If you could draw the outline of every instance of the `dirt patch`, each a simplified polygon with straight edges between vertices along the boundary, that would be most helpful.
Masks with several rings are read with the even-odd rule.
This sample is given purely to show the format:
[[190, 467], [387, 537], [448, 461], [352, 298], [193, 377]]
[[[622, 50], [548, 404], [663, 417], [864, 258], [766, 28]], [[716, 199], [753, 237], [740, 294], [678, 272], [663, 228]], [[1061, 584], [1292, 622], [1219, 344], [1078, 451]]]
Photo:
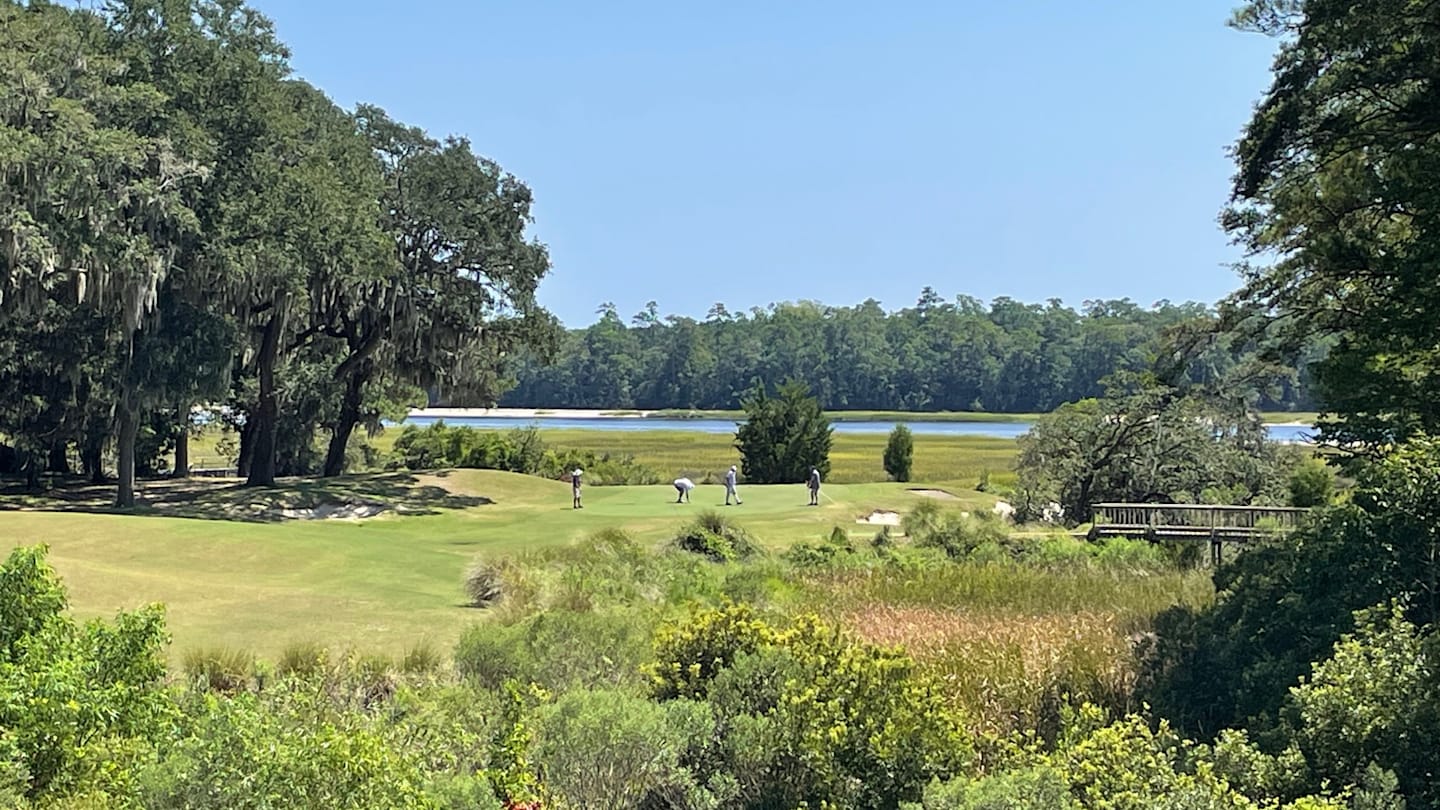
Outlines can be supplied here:
[[898, 513], [891, 511], [877, 510], [855, 521], [861, 524], [875, 525], [896, 526], [901, 525], [901, 517]]
[[958, 500], [957, 496], [945, 490], [935, 489], [915, 488], [907, 491], [918, 496], [940, 500]]

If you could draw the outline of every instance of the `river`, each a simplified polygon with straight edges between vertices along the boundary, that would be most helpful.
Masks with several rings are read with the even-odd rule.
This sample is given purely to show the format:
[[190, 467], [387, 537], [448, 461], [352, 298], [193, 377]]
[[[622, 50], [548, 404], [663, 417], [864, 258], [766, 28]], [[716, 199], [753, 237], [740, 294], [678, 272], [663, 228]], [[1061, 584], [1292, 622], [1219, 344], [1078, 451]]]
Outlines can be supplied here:
[[[448, 425], [490, 430], [502, 430], [534, 424], [543, 429], [560, 429], [618, 431], [658, 431], [667, 430], [723, 434], [734, 433], [737, 422], [725, 419], [678, 419], [618, 417], [604, 418], [580, 418], [537, 415], [532, 417], [460, 416], [446, 417], [442, 420]], [[1031, 422], [1012, 422], [908, 421], [903, 423], [916, 435], [970, 436], [1009, 439], [1014, 439], [1031, 429]], [[836, 434], [886, 434], [898, 423], [892, 421], [842, 421], [833, 423]], [[1312, 426], [1286, 424], [1268, 426], [1271, 438], [1284, 442], [1306, 442], [1314, 431]], [[425, 427], [441, 419], [436, 417], [411, 415], [404, 423]]]

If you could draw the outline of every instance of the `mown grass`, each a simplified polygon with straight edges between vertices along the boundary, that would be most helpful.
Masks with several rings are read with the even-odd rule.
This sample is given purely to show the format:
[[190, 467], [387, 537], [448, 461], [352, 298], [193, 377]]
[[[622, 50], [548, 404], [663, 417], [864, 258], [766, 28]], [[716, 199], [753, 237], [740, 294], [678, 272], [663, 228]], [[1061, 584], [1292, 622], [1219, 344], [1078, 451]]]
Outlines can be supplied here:
[[[270, 491], [204, 481], [189, 484], [199, 490], [174, 501], [162, 500], [170, 483], [141, 482], [140, 498], [154, 502], [132, 514], [112, 514], [106, 505], [113, 491], [96, 488], [88, 499], [29, 498], [0, 500], [14, 511], [0, 510], [0, 552], [18, 544], [49, 543], [52, 562], [70, 585], [75, 611], [88, 618], [151, 602], [166, 603], [178, 650], [193, 646], [246, 648], [270, 658], [290, 642], [318, 639], [333, 647], [401, 653], [425, 639], [447, 650], [477, 612], [464, 606], [463, 574], [476, 554], [509, 555], [569, 544], [605, 529], [622, 529], [644, 543], [664, 542], [706, 508], [723, 509], [723, 487], [703, 485], [692, 494], [692, 504], [676, 504], [673, 487], [598, 487], [586, 489], [584, 510], [571, 510], [568, 483], [490, 471], [458, 471], [444, 475], [419, 475], [407, 484], [391, 474], [347, 477], [333, 482], [296, 481]], [[727, 513], [770, 549], [817, 538], [838, 525], [869, 532], [854, 521], [873, 510], [907, 511], [921, 499], [904, 484], [826, 485], [820, 508], [808, 508], [804, 486], [742, 487], [745, 503]], [[413, 515], [389, 513], [365, 520], [273, 520], [275, 507], [361, 500], [406, 503], [394, 493], [405, 488], [422, 494], [411, 499]], [[993, 496], [959, 491], [970, 508], [990, 508]]]

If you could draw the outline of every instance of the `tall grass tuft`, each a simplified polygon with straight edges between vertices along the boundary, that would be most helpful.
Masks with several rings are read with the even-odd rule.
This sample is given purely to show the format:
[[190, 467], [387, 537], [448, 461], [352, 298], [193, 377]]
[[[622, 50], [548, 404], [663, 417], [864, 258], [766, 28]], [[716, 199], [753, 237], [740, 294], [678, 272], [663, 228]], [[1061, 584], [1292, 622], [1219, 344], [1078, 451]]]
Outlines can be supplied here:
[[183, 668], [189, 681], [202, 688], [221, 693], [232, 694], [247, 689], [256, 670], [256, 660], [252, 652], [226, 647], [190, 649], [184, 656]]
[[505, 592], [504, 573], [500, 565], [477, 559], [465, 573], [464, 586], [469, 606], [482, 608], [492, 606], [503, 598]]
[[282, 651], [276, 663], [276, 673], [281, 676], [306, 677], [326, 671], [329, 667], [330, 658], [328, 650], [317, 642], [307, 641], [288, 644]]
[[718, 562], [726, 562], [750, 558], [758, 554], [758, 547], [745, 530], [713, 510], [707, 510], [699, 515], [697, 519], [683, 528], [675, 541], [678, 547], [686, 551], [703, 555]]

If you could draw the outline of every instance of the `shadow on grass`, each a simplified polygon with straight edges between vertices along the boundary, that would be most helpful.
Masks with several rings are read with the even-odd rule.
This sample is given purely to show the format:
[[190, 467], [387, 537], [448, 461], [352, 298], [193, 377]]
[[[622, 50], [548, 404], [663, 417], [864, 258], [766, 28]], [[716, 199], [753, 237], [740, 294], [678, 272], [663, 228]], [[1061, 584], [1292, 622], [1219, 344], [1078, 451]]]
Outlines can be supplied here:
[[[274, 488], [247, 487], [235, 479], [144, 480], [137, 483], [136, 506], [132, 509], [114, 508], [115, 485], [69, 480], [52, 480], [48, 489], [39, 493], [25, 489], [22, 482], [0, 481], [0, 510], [19, 510], [141, 515], [268, 523], [299, 519], [367, 517], [383, 514], [411, 516], [439, 514], [443, 510], [458, 510], [494, 504], [491, 498], [452, 492], [442, 486], [421, 483], [417, 476], [406, 471], [316, 479], [309, 478], [281, 479]], [[436, 472], [431, 477], [445, 478], [449, 472]]]

